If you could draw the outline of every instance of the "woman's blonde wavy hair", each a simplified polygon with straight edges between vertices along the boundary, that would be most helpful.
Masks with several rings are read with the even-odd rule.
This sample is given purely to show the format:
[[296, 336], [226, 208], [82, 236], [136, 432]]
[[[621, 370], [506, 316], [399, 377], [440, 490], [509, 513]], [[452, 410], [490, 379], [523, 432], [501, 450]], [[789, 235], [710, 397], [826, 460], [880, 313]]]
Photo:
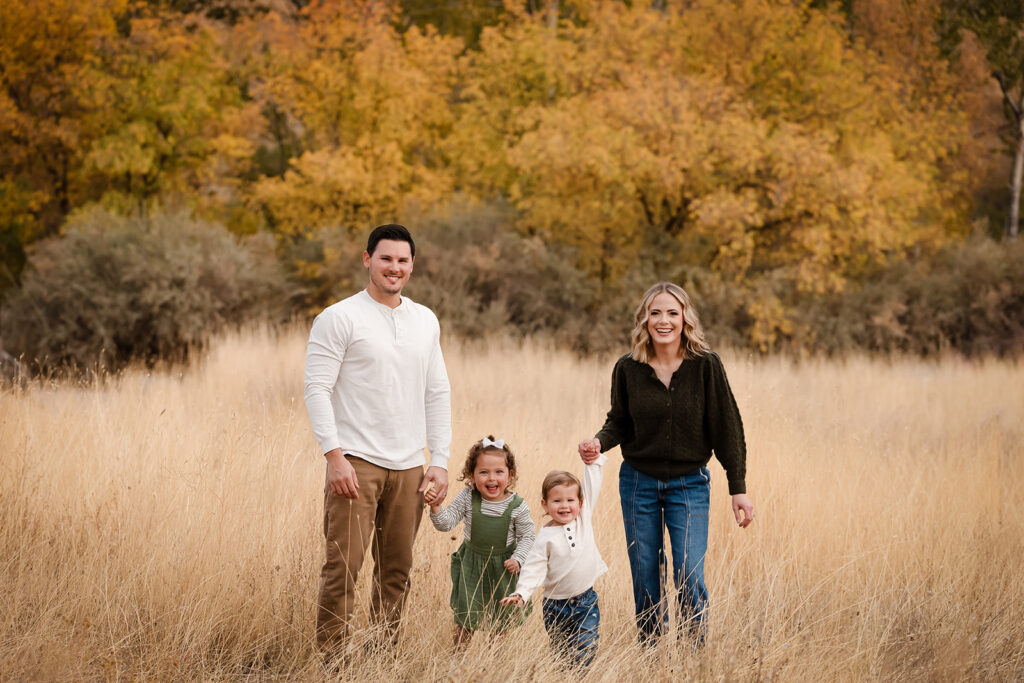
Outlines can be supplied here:
[[639, 362], [648, 363], [654, 354], [654, 348], [647, 326], [650, 306], [657, 295], [668, 292], [681, 304], [683, 320], [682, 333], [685, 343], [680, 344], [680, 356], [693, 358], [709, 352], [710, 348], [704, 338], [704, 333], [696, 311], [687, 293], [679, 286], [670, 282], [659, 282], [648, 289], [634, 314], [634, 327], [631, 334], [631, 356]]

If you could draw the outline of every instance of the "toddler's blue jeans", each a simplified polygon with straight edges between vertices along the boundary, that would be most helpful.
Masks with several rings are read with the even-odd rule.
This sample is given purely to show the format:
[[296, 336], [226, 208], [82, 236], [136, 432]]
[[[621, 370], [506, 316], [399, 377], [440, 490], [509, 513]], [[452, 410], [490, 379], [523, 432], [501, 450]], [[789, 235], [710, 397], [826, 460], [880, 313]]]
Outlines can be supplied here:
[[600, 616], [597, 594], [592, 587], [579, 595], [566, 599], [543, 599], [542, 606], [544, 623], [556, 656], [571, 665], [585, 668], [590, 666], [597, 652], [599, 636], [598, 632]]

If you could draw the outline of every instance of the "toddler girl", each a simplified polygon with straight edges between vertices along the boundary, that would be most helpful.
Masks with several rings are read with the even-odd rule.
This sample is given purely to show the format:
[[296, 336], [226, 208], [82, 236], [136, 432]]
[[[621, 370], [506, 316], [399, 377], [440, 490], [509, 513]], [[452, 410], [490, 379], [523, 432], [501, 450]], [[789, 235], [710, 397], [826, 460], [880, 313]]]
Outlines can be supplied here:
[[596, 654], [600, 616], [597, 595], [593, 588], [594, 581], [608, 570], [595, 544], [592, 515], [601, 486], [602, 468], [608, 457], [601, 455], [594, 463], [585, 466], [582, 486], [574, 475], [563, 471], [552, 471], [545, 477], [542, 487], [542, 505], [552, 520], [541, 529], [519, 577], [518, 587], [500, 604], [523, 606], [537, 588], [543, 585], [543, 619], [556, 655], [577, 666], [588, 667]]
[[467, 645], [474, 631], [488, 624], [497, 633], [521, 624], [525, 615], [512, 608], [499, 605], [500, 598], [515, 589], [517, 575], [535, 540], [534, 528], [528, 505], [520, 496], [509, 491], [516, 479], [517, 471], [513, 452], [502, 440], [488, 436], [472, 445], [459, 479], [466, 482], [466, 486], [444, 510], [437, 504], [430, 504], [432, 524], [440, 531], [448, 531], [464, 521], [464, 541], [451, 558], [452, 591], [450, 600], [456, 626], [453, 640], [456, 649]]

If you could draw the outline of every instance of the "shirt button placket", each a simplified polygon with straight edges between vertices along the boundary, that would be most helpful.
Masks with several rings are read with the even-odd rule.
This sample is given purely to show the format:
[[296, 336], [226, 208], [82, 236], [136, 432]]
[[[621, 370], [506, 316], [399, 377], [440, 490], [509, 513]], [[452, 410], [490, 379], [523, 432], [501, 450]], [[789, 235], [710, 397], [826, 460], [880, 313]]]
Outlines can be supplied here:
[[401, 345], [402, 341], [402, 331], [401, 318], [396, 309], [392, 313], [392, 318], [394, 327], [395, 335], [395, 340], [396, 344]]

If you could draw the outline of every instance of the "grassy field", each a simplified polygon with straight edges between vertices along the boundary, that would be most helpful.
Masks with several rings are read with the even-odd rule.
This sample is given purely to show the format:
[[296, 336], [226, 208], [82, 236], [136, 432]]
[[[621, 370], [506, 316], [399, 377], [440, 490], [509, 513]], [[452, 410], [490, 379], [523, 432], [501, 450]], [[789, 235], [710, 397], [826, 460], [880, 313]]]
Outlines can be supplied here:
[[[611, 571], [597, 582], [603, 616], [600, 654], [587, 680], [1020, 680], [1024, 670], [1024, 365], [1004, 362], [814, 361], [797, 364], [725, 354], [726, 366], [748, 430], [748, 488], [758, 514], [754, 526], [740, 531], [730, 517], [724, 474], [713, 460], [711, 530], [706, 572], [712, 600], [709, 646], [697, 654], [668, 640], [648, 654], [634, 645], [629, 578], [616, 486], [618, 452], [614, 451], [596, 516], [598, 542]], [[322, 464], [302, 405], [303, 330], [276, 336], [260, 331], [223, 339], [189, 369], [165, 373], [134, 372], [102, 384], [45, 386], [0, 396], [0, 680], [324, 680], [313, 645], [314, 604], [321, 553]], [[504, 438], [516, 449], [521, 465], [519, 489], [539, 516], [539, 482], [550, 468], [580, 469], [574, 446], [603, 422], [612, 359], [580, 359], [536, 345], [495, 344], [445, 346], [453, 388], [454, 426], [452, 469], [459, 469], [468, 444], [488, 432]], [[404, 638], [396, 655], [358, 657], [345, 679], [432, 680], [565, 679], [549, 658], [539, 613], [523, 628], [499, 641], [480, 635], [461, 658], [451, 654], [448, 562], [457, 534], [439, 534], [426, 523], [420, 532]]]

